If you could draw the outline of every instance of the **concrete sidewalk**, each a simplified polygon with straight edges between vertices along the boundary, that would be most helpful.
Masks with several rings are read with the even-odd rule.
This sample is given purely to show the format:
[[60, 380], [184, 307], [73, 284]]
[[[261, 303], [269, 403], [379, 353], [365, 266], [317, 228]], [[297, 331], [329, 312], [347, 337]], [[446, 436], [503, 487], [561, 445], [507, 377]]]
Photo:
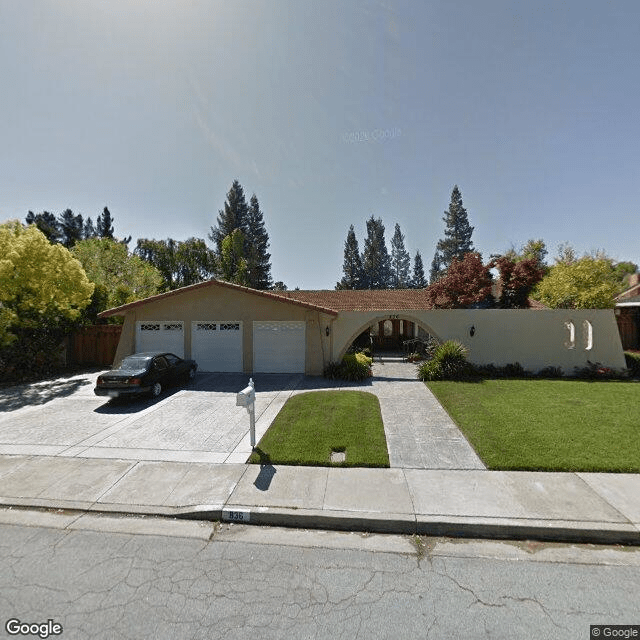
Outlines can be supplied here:
[[[617, 474], [505, 472], [478, 470], [357, 469], [196, 463], [134, 461], [72, 457], [18, 456], [0, 456], [0, 505], [7, 507], [35, 507], [86, 512], [120, 513], [245, 522], [251, 524], [424, 535], [532, 539], [615, 544], [640, 544], [640, 474]], [[13, 513], [20, 514], [18, 510], [3, 511], [4, 522]]]

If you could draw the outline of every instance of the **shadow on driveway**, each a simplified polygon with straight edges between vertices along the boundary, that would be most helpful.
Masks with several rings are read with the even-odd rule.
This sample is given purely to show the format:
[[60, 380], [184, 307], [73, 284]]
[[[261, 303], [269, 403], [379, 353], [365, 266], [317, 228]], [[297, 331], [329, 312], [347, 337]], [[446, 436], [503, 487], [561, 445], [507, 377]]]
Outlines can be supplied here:
[[81, 377], [75, 376], [68, 378], [58, 378], [53, 380], [21, 385], [0, 389], [0, 412], [8, 412], [17, 410], [26, 406], [43, 405], [53, 400], [70, 396], [83, 387], [94, 385], [94, 378], [90, 374]]

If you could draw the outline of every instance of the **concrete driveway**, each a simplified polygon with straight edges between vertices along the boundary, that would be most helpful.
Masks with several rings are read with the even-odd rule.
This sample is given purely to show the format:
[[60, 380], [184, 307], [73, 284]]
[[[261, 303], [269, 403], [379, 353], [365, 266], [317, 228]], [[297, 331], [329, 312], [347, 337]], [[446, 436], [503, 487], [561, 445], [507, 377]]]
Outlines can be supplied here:
[[[235, 393], [247, 385], [250, 376], [243, 374], [198, 374], [195, 381], [187, 386], [167, 389], [158, 399], [145, 398], [132, 401], [110, 401], [94, 395], [93, 390], [99, 372], [0, 390], [0, 454], [47, 455], [70, 457], [114, 458], [128, 460], [148, 460], [206, 462], [245, 462], [251, 451], [248, 434], [249, 418], [245, 409], [235, 406]], [[256, 431], [258, 440], [304, 376], [297, 374], [261, 374], [254, 377], [257, 389], [256, 400]]]

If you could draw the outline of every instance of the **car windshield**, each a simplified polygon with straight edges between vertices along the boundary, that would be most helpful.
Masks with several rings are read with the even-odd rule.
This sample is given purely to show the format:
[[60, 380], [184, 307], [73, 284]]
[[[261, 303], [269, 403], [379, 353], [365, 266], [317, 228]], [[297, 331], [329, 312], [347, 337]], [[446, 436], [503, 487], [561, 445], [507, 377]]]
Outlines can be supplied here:
[[123, 360], [119, 368], [125, 370], [133, 370], [131, 371], [146, 369], [151, 358], [149, 357], [141, 357], [131, 356], [133, 357], [128, 357]]

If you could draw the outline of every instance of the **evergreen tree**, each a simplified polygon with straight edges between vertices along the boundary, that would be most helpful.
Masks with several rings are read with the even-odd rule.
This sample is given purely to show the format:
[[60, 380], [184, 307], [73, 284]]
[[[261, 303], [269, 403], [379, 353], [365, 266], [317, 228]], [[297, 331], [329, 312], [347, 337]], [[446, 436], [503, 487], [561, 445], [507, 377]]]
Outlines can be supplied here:
[[441, 255], [438, 249], [436, 249], [430, 268], [429, 279], [430, 284], [435, 284], [440, 278], [444, 272]]
[[29, 211], [26, 217], [26, 221], [27, 225], [34, 224], [45, 236], [52, 244], [59, 243], [62, 236], [60, 225], [55, 215], [47, 211], [44, 211], [36, 215], [31, 211]]
[[336, 289], [359, 289], [363, 288], [363, 267], [358, 244], [353, 225], [350, 226], [344, 248], [343, 277], [336, 285]]
[[104, 207], [102, 214], [98, 216], [96, 224], [96, 229], [98, 237], [105, 238], [114, 239], [113, 233], [114, 233], [113, 223], [113, 219], [107, 207]]
[[460, 261], [464, 259], [465, 254], [474, 251], [473, 244], [471, 238], [474, 228], [469, 225], [467, 212], [463, 205], [461, 193], [457, 185], [455, 185], [452, 191], [450, 204], [443, 220], [445, 223], [445, 238], [440, 240], [437, 245], [437, 250], [440, 254], [442, 264], [445, 270], [448, 269], [453, 259], [456, 258]]
[[66, 209], [59, 217], [59, 227], [61, 231], [61, 242], [65, 248], [69, 248], [73, 247], [77, 241], [81, 240], [83, 236], [83, 219], [81, 214], [74, 215], [71, 209]]
[[424, 268], [422, 259], [421, 255], [419, 251], [417, 251], [414, 260], [413, 274], [412, 283], [412, 287], [418, 289], [422, 289], [426, 287], [427, 283], [424, 272]]
[[224, 209], [219, 211], [216, 227], [211, 227], [211, 231], [209, 235], [210, 240], [215, 243], [217, 256], [221, 256], [223, 239], [232, 234], [235, 229], [239, 229], [243, 232], [243, 237], [246, 238], [248, 231], [248, 208], [245, 197], [244, 191], [237, 178], [233, 183], [227, 195], [227, 199], [224, 205]]
[[411, 261], [410, 256], [405, 247], [404, 240], [405, 236], [401, 232], [400, 224], [396, 223], [393, 237], [391, 241], [391, 288], [402, 289], [409, 288], [411, 283], [410, 272]]
[[363, 273], [363, 288], [370, 289], [385, 289], [389, 287], [391, 272], [391, 262], [386, 245], [384, 234], [385, 228], [380, 217], [376, 220], [373, 216], [366, 222], [367, 230], [367, 237], [365, 240], [362, 259]]
[[270, 289], [272, 285], [270, 254], [267, 250], [269, 246], [269, 237], [267, 233], [257, 197], [254, 193], [250, 199], [248, 211], [245, 254], [247, 258], [247, 266], [248, 286], [261, 290]]
[[97, 237], [97, 231], [91, 217], [88, 217], [84, 223], [83, 230], [83, 239], [91, 239]]

